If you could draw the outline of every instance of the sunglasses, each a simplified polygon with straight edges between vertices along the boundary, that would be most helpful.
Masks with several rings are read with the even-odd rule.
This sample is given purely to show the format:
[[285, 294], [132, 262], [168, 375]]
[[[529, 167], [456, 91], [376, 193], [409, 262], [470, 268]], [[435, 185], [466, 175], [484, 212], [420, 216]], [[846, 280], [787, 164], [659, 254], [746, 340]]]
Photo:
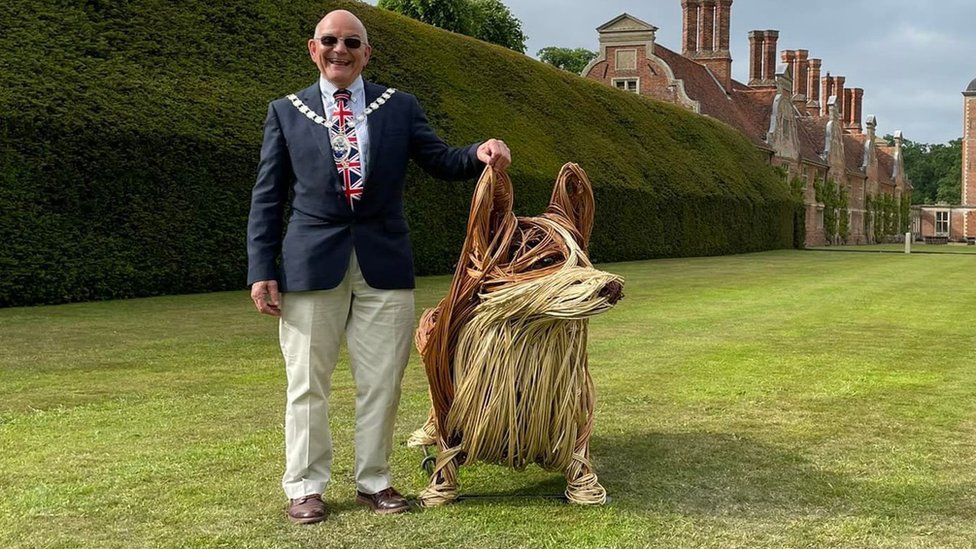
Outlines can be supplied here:
[[321, 37], [319, 40], [324, 47], [335, 47], [341, 39], [347, 49], [357, 49], [362, 45], [362, 41], [360, 38], [352, 37], [341, 38], [326, 35]]

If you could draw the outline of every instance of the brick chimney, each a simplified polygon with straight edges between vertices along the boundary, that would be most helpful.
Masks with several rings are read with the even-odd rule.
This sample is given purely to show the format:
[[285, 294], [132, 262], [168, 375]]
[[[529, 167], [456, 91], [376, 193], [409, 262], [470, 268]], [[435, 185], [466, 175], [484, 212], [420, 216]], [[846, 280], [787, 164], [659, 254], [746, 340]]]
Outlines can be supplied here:
[[762, 78], [770, 85], [775, 85], [776, 59], [777, 45], [779, 32], [775, 30], [764, 30], [763, 53], [763, 67]]
[[838, 98], [838, 103], [837, 107], [839, 116], [841, 121], [845, 120], [845, 115], [846, 111], [844, 103], [845, 91], [845, 83], [846, 77], [842, 76], [835, 76], [833, 79], [833, 85], [832, 94]]
[[781, 53], [781, 62], [788, 67], [789, 72], [791, 77], [795, 77], [796, 62], [797, 56], [795, 50], [783, 50]]
[[808, 113], [815, 114], [819, 111], [821, 98], [820, 91], [820, 83], [821, 59], [810, 59], [808, 63], [808, 69], [807, 88], [806, 93], [808, 101]]
[[683, 0], [683, 55], [707, 67], [728, 93], [732, 91], [732, 60], [729, 48], [730, 21], [732, 0]]
[[776, 49], [778, 38], [778, 31], [772, 30], [755, 30], [749, 32], [750, 50], [750, 57], [749, 86], [754, 87], [775, 87], [776, 62]]
[[806, 100], [807, 94], [807, 84], [808, 62], [809, 50], [800, 49], [796, 51], [796, 58], [795, 71], [793, 75], [794, 91], [794, 95], [802, 95]]
[[749, 43], [750, 48], [749, 53], [749, 75], [748, 86], [760, 86], [762, 78], [762, 68], [763, 60], [762, 56], [764, 39], [763, 32], [754, 30], [748, 33]]
[[699, 32], [698, 45], [698, 52], [710, 52], [714, 50], [715, 18], [715, 0], [701, 0], [701, 6], [699, 11], [698, 34]]
[[699, 10], [702, 0], [682, 0], [683, 20], [683, 31], [682, 35], [683, 53], [684, 57], [690, 57], [698, 51], [698, 46]]
[[860, 134], [862, 130], [862, 126], [861, 122], [862, 118], [862, 110], [864, 89], [860, 88], [856, 88], [853, 90], [852, 111], [850, 118], [853, 130]]
[[718, 0], [716, 7], [716, 44], [715, 49], [718, 51], [730, 51], [730, 32], [731, 6], [734, 0]]
[[831, 97], [835, 95], [834, 90], [834, 80], [828, 71], [826, 75], [821, 78], [821, 89], [820, 93], [821, 103], [821, 116], [829, 116], [829, 101]]
[[854, 111], [853, 106], [853, 102], [854, 90], [849, 88], [844, 90], [843, 95], [843, 109], [842, 118], [844, 127], [846, 131], [852, 131], [853, 127], [852, 116]]

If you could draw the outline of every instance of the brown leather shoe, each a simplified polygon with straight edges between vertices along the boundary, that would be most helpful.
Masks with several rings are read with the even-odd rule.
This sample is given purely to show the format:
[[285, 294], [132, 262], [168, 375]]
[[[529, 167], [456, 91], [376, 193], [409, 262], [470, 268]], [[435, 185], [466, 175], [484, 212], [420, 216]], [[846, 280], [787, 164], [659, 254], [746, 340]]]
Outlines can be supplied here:
[[300, 524], [310, 524], [320, 522], [324, 520], [326, 516], [326, 508], [320, 494], [310, 494], [299, 498], [290, 500], [287, 514], [289, 518], [293, 523]]
[[356, 501], [371, 508], [374, 512], [381, 515], [402, 513], [409, 510], [409, 505], [406, 499], [392, 487], [390, 487], [374, 494], [367, 494], [358, 490]]

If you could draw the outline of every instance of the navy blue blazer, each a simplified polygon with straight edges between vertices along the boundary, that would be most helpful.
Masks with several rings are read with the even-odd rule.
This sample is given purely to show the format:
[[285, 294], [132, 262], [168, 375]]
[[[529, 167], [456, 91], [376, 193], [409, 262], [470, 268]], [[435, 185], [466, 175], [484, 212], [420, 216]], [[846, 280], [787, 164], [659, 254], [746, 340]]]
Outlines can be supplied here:
[[[285, 97], [269, 103], [256, 183], [253, 189], [247, 230], [248, 284], [263, 280], [278, 280], [281, 292], [332, 289], [343, 280], [353, 248], [367, 284], [378, 289], [414, 288], [413, 256], [403, 206], [404, 181], [409, 157], [435, 178], [460, 180], [474, 178], [485, 166], [476, 158], [477, 143], [463, 148], [451, 148], [435, 134], [415, 96], [399, 91], [368, 116], [369, 146], [363, 195], [352, 210], [346, 200], [332, 154], [328, 128], [310, 120]], [[318, 82], [296, 94], [311, 109], [322, 116], [324, 107]], [[365, 82], [366, 104], [370, 104], [386, 90], [381, 86]], [[285, 206], [291, 191], [292, 199], [286, 234], [282, 237]]]

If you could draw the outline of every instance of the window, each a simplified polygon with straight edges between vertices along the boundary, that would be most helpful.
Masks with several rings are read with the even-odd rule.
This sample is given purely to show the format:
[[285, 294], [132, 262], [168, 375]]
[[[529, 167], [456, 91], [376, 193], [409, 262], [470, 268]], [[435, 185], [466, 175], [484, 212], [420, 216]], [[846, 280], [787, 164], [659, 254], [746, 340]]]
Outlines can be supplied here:
[[639, 78], [620, 78], [618, 79], [612, 79], [612, 85], [618, 89], [634, 93], [639, 93]]
[[626, 49], [624, 50], [616, 50], [615, 55], [615, 66], [616, 70], [636, 70], [637, 66], [637, 53], [636, 49]]
[[935, 236], [949, 236], [949, 218], [950, 212], [946, 210], [935, 211], [936, 222], [935, 231]]

